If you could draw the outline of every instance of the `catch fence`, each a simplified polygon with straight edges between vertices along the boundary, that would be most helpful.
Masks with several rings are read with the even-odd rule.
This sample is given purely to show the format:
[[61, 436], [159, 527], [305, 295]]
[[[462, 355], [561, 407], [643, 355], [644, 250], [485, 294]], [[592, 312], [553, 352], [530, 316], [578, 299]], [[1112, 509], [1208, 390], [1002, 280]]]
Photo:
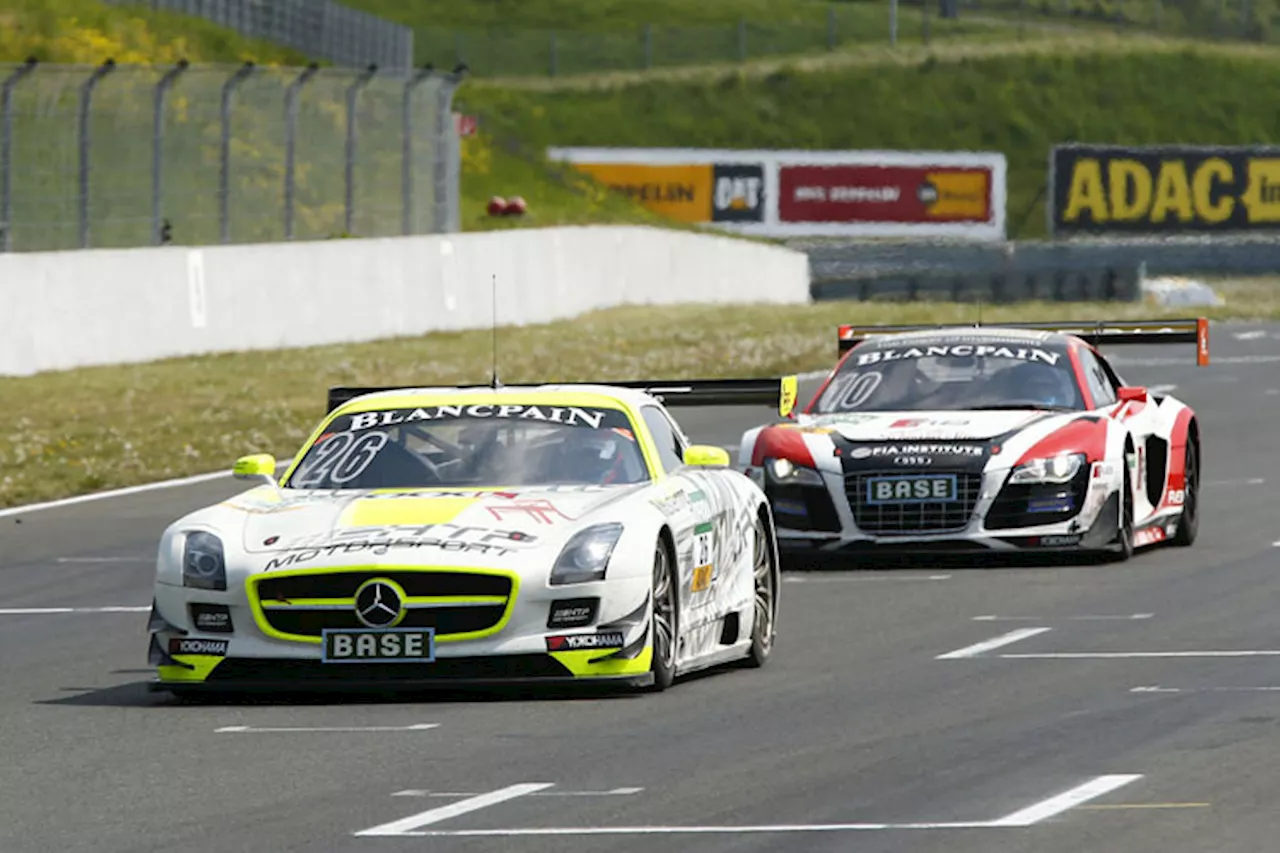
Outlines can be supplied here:
[[240, 66], [116, 66], [109, 61], [98, 67], [47, 65], [0, 66], [0, 252], [162, 245], [169, 242], [189, 245], [440, 233], [458, 230], [459, 153], [451, 106], [459, 75], [423, 70], [410, 75], [350, 70]]

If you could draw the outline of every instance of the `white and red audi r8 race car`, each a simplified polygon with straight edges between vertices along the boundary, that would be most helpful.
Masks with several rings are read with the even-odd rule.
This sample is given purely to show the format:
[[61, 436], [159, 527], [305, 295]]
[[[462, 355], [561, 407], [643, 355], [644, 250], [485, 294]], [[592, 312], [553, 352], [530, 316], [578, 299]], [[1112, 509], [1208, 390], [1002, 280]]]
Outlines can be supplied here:
[[1194, 543], [1198, 528], [1201, 432], [1195, 412], [1181, 400], [1124, 382], [1098, 349], [1099, 345], [1194, 343], [1199, 365], [1208, 364], [1208, 321], [1196, 319], [1152, 322], [943, 327], [839, 327], [841, 359], [808, 406], [791, 421], [757, 427], [743, 434], [738, 464], [764, 488], [773, 508], [780, 548], [786, 556], [834, 557], [905, 552], [1083, 551], [1127, 560], [1136, 548], [1165, 541], [1184, 546]]

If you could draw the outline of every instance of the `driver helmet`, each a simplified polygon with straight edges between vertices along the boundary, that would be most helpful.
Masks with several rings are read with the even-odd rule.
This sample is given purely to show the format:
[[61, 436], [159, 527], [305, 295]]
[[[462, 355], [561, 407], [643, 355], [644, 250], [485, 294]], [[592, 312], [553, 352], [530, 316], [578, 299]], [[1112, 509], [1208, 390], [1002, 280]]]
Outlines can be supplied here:
[[[562, 447], [569, 476], [575, 481], [600, 485], [624, 477], [625, 451], [626, 440], [612, 430], [599, 430], [583, 436], [583, 430], [574, 429]], [[612, 478], [608, 477], [612, 471], [616, 475]]]
[[1064, 372], [1048, 366], [1039, 364], [1023, 364], [1010, 370], [1006, 388], [1009, 395], [1015, 399], [1032, 401], [1047, 406], [1070, 406], [1074, 400], [1069, 378]]

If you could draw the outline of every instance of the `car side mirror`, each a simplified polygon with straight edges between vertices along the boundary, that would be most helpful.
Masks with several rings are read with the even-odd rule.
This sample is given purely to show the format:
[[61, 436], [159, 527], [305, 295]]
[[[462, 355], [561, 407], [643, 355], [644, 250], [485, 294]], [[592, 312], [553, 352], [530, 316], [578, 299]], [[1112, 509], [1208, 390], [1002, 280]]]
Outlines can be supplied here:
[[684, 465], [702, 467], [726, 466], [730, 465], [730, 455], [724, 448], [706, 445], [692, 445], [685, 450], [683, 456]]
[[240, 480], [261, 480], [271, 483], [275, 483], [276, 460], [271, 454], [257, 454], [243, 457], [237, 460], [232, 470], [233, 476]]
[[1148, 398], [1148, 388], [1139, 386], [1125, 386], [1118, 389], [1118, 399], [1122, 402], [1147, 402]]

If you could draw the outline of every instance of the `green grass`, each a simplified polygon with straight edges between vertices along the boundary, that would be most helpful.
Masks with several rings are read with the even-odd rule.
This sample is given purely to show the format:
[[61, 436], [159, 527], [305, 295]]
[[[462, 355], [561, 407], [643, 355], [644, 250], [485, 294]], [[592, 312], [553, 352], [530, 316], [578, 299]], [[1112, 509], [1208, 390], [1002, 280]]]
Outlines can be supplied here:
[[[0, 378], [0, 410], [12, 413], [0, 435], [0, 507], [228, 468], [238, 456], [255, 451], [290, 457], [324, 410], [326, 388], [336, 384], [475, 383], [488, 381], [491, 338], [488, 331], [479, 330], [369, 343], [179, 359], [141, 365], [90, 368], [19, 378]], [[812, 305], [654, 308], [619, 308], [555, 324], [504, 329], [500, 336], [500, 361], [506, 384], [542, 381], [773, 375], [828, 367], [835, 357], [835, 326], [853, 319], [863, 323], [974, 322], [978, 306], [952, 303], [826, 303]], [[1280, 281], [1225, 283], [1218, 287], [1228, 304], [1215, 309], [1160, 309], [1140, 304], [1033, 303], [982, 308], [986, 322], [1187, 316], [1280, 318]]]
[[42, 62], [98, 64], [110, 57], [122, 64], [145, 62], [173, 63], [184, 57], [192, 62], [237, 62], [253, 60], [263, 64], [305, 64], [306, 58], [297, 52], [263, 42], [246, 39], [232, 31], [197, 18], [152, 11], [145, 6], [115, 6], [96, 0], [0, 0], [0, 63], [25, 61], [30, 56]]
[[[830, 48], [889, 41], [889, 4], [882, 2], [820, 2], [816, 0], [531, 0], [478, 0], [474, 2], [375, 0], [354, 0], [352, 5], [414, 28], [416, 60], [449, 66], [464, 60], [475, 74], [484, 76], [555, 75], [731, 61], [769, 56], [826, 52]], [[992, 25], [938, 20], [931, 10], [930, 35], [935, 38], [990, 32]], [[904, 41], [919, 41], [924, 30], [923, 10], [903, 6], [898, 33]]]
[[1260, 46], [1203, 46], [1151, 40], [1136, 41], [1098, 35], [1064, 53], [1062, 44], [1030, 41], [1011, 45], [958, 45], [891, 56], [888, 51], [870, 51], [790, 63], [761, 63], [742, 73], [671, 72], [667, 80], [624, 75], [550, 85], [531, 80], [524, 86], [471, 83], [459, 94], [459, 102], [505, 132], [519, 132], [527, 145], [839, 149], [972, 150], [1005, 152], [1009, 163], [1009, 222], [1012, 236], [1032, 237], [1044, 234], [1043, 190], [1049, 147], [1060, 142], [1226, 144], [1261, 143], [1280, 139], [1280, 51]]

